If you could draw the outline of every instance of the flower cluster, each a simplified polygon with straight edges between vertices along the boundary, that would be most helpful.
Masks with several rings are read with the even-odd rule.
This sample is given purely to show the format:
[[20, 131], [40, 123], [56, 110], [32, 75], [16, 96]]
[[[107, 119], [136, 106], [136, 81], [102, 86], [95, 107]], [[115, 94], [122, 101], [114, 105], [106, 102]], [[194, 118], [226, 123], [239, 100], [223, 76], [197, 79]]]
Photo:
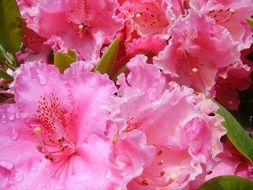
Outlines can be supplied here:
[[[238, 152], [225, 136], [227, 131], [222, 124], [224, 118], [218, 114], [219, 107], [209, 97], [214, 98], [230, 110], [236, 110], [240, 104], [239, 91], [249, 88], [251, 81], [252, 62], [242, 55], [252, 51], [253, 31], [245, 20], [253, 15], [253, 0], [238, 1], [234, 0], [219, 1], [212, 0], [30, 0], [16, 0], [25, 23], [22, 49], [15, 54], [21, 66], [14, 71], [6, 70], [14, 79], [4, 91], [14, 96], [11, 102], [0, 105], [0, 189], [13, 190], [49, 189], [84, 190], [196, 190], [202, 184], [208, 180], [220, 175], [236, 175], [253, 179], [253, 165]], [[108, 51], [108, 45], [116, 38], [120, 39], [117, 55], [108, 62], [115, 62], [110, 72], [99, 72], [100, 57]], [[50, 58], [54, 54], [65, 54], [73, 50], [75, 61], [61, 73]]]

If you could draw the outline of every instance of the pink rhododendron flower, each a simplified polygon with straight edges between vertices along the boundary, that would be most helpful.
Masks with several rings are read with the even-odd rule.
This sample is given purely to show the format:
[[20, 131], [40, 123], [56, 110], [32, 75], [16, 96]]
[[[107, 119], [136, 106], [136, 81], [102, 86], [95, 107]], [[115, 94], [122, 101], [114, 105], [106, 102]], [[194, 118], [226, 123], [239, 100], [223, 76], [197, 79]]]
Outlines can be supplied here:
[[39, 5], [41, 1], [42, 0], [16, 0], [17, 3], [19, 7], [21, 15], [25, 20], [28, 27], [32, 29], [37, 31], [38, 27], [38, 14], [37, 16], [39, 9]]
[[126, 65], [127, 62], [132, 58], [138, 54], [143, 54], [147, 55], [150, 59], [150, 63], [152, 63], [152, 58], [157, 55], [158, 55], [159, 52], [165, 48], [166, 44], [166, 40], [161, 37], [163, 36], [159, 35], [151, 35], [153, 36], [148, 36], [135, 39], [134, 39], [130, 42], [126, 42], [125, 40], [125, 45], [123, 45], [123, 41], [120, 49], [120, 51], [117, 62], [114, 68], [114, 73], [117, 73], [118, 69], [119, 69]]
[[147, 143], [155, 147], [156, 153], [153, 158], [152, 162], [145, 166], [141, 175], [128, 184], [128, 189], [132, 190], [137, 189], [175, 189], [179, 190], [188, 187], [190, 181], [194, 181], [198, 175], [205, 174], [215, 166], [216, 161], [216, 157], [222, 150], [222, 145], [219, 138], [225, 134], [225, 130], [221, 125], [222, 118], [218, 115], [210, 116], [207, 114], [216, 112], [217, 108], [214, 104], [200, 96], [198, 97], [194, 95], [192, 90], [186, 87], [181, 87], [173, 82], [166, 84], [165, 79], [154, 65], [146, 64], [147, 59], [144, 55], [139, 55], [129, 61], [128, 66], [130, 73], [126, 78], [123, 74], [119, 76], [118, 83], [120, 87], [118, 94], [119, 96], [112, 99], [108, 109], [111, 111], [111, 119], [119, 126], [115, 133], [117, 139], [126, 138], [130, 135], [144, 133], [147, 139]]
[[157, 34], [161, 34], [166, 32], [170, 24], [170, 22], [167, 14], [169, 14], [170, 10], [166, 8], [168, 7], [168, 6], [166, 1], [162, 0], [163, 1], [157, 0], [159, 1], [147, 0], [129, 0], [131, 1], [126, 1], [122, 4], [120, 8], [122, 16], [129, 25], [141, 36]]
[[133, 39], [133, 41], [126, 44], [126, 54], [136, 55], [139, 54], [143, 54], [147, 55], [148, 54], [152, 55], [156, 55], [165, 48], [166, 44], [166, 40], [164, 39], [159, 35], [154, 35], [150, 36], [136, 39]]
[[220, 162], [210, 171], [209, 171], [208, 175], [204, 176], [200, 176], [199, 179], [192, 183], [191, 184], [191, 188], [196, 190], [197, 186], [198, 186], [206, 181], [215, 177], [227, 175], [234, 175], [243, 177], [249, 179], [253, 180], [253, 164], [251, 163], [242, 156], [233, 146], [228, 140], [229, 139], [225, 139], [225, 142], [223, 143], [224, 151], [217, 156], [220, 160]]
[[[84, 59], [89, 60], [98, 59], [102, 45], [106, 42], [114, 38], [118, 30], [122, 29], [122, 22], [116, 17], [115, 12], [118, 6], [117, 2], [105, 0], [96, 2], [88, 0], [61, 1], [43, 0], [39, 4], [39, 10], [37, 13], [38, 25], [35, 29], [40, 35], [48, 39], [53, 35], [59, 37], [63, 40], [64, 44], [67, 48], [71, 48], [77, 51]], [[20, 7], [21, 11], [22, 13], [22, 7]]]
[[213, 0], [191, 0], [190, 3], [192, 8], [196, 9], [200, 14], [204, 14], [212, 18], [216, 21], [216, 24], [218, 24], [227, 28], [230, 33], [235, 41], [239, 42], [241, 50], [242, 49], [247, 48], [251, 45], [253, 38], [252, 33], [253, 35], [253, 33], [246, 21], [246, 19], [252, 16], [253, 4], [253, 0], [246, 0], [242, 1], [230, 0], [223, 1]]
[[201, 92], [209, 93], [214, 85], [216, 76], [220, 68], [228, 67], [228, 66], [240, 58], [240, 54], [238, 50], [237, 45], [232, 39], [228, 31], [223, 27], [215, 24], [213, 20], [205, 16], [198, 16], [198, 13], [193, 12], [191, 14], [184, 18], [179, 19], [171, 30], [171, 39], [168, 46], [161, 52], [155, 60], [155, 64], [162, 68], [166, 74], [167, 73], [177, 82], [191, 87], [195, 90]]
[[[108, 112], [103, 109], [103, 105], [114, 92], [117, 89], [107, 76], [96, 73], [90, 71], [92, 67], [88, 63], [80, 62], [74, 63], [62, 76], [53, 65], [49, 65], [39, 62], [33, 62], [31, 63], [25, 63], [15, 74], [15, 79], [12, 89], [15, 94], [15, 104], [8, 104], [0, 106], [0, 147], [1, 151], [0, 160], [0, 187], [4, 189], [32, 189], [36, 186], [39, 189], [120, 189], [125, 189], [127, 183], [142, 172], [142, 167], [146, 162], [150, 153], [150, 148], [146, 145], [146, 141], [142, 134], [134, 136], [128, 139], [122, 139], [116, 146], [110, 138], [105, 135], [107, 128]], [[132, 157], [138, 154], [137, 158]]]
[[244, 65], [240, 62], [237, 63], [230, 67], [224, 72], [225, 74], [223, 77], [222, 74], [216, 79], [216, 83], [214, 87], [215, 98], [227, 108], [231, 110], [237, 110], [240, 103], [239, 95], [238, 91], [242, 91], [247, 89], [250, 86], [251, 82], [250, 76], [251, 72], [251, 69], [246, 65]]
[[250, 48], [246, 49], [245, 48], [242, 52], [241, 50], [241, 59], [244, 64], [248, 65], [251, 69], [252, 72], [253, 68], [253, 44]]
[[32, 61], [36, 61], [41, 60], [39, 61], [49, 62], [49, 56], [51, 49], [49, 45], [45, 44], [46, 39], [38, 35], [37, 33], [30, 29], [26, 27], [24, 28], [23, 41], [24, 48], [23, 48], [18, 52], [16, 54], [17, 60], [18, 58], [19, 63], [22, 63]]

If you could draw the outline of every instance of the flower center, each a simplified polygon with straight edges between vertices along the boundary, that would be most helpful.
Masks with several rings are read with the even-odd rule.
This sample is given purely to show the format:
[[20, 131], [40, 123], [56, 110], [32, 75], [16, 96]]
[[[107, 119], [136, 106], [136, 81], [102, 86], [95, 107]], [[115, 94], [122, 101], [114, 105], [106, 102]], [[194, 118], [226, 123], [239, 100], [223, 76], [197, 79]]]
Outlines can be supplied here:
[[58, 97], [51, 93], [51, 94], [41, 97], [38, 103], [37, 111], [33, 118], [32, 122], [32, 126], [34, 127], [33, 131], [39, 141], [39, 145], [36, 146], [39, 152], [43, 153], [45, 158], [53, 162], [57, 162], [62, 161], [68, 158], [76, 152], [75, 143], [71, 142], [69, 134], [70, 130], [69, 125], [67, 125], [67, 112], [60, 102]]
[[[169, 25], [168, 18], [167, 20], [166, 16], [159, 6], [159, 4], [157, 3], [152, 3], [154, 4], [148, 3], [146, 3], [146, 7], [142, 5], [138, 11], [135, 11], [134, 20], [142, 29], [143, 27], [144, 32], [147, 30], [154, 30], [155, 28], [155, 33], [159, 33], [160, 32]], [[159, 31], [156, 31], [157, 30]]]
[[212, 10], [208, 12], [208, 16], [213, 17], [211, 18], [215, 19], [216, 22], [221, 24], [224, 23], [229, 22], [233, 15], [234, 15], [235, 11], [234, 9], [229, 8], [225, 10], [224, 9], [214, 10]]
[[87, 1], [88, 0], [75, 0], [72, 2], [72, 6], [73, 5], [71, 10], [69, 13], [68, 17], [69, 23], [73, 29], [77, 32], [80, 38], [83, 38], [84, 35], [91, 26], [91, 25], [93, 18], [93, 13], [91, 10], [91, 8]]
[[165, 154], [167, 154], [166, 152], [166, 148], [162, 147], [157, 147], [156, 159], [155, 160], [152, 164], [151, 168], [147, 170], [144, 170], [143, 174], [139, 177], [137, 177], [135, 181], [140, 185], [143, 186], [151, 186], [163, 188], [170, 186], [170, 184], [174, 182], [178, 177], [176, 173], [172, 171], [167, 171], [169, 170], [165, 168], [167, 167], [165, 162], [166, 158]]

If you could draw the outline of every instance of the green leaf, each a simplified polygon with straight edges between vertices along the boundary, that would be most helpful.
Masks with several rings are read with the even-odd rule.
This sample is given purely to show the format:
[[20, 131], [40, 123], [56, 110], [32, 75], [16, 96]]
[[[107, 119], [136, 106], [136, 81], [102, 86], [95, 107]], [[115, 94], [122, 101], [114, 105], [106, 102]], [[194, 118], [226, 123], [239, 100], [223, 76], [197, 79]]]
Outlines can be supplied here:
[[114, 65], [115, 65], [119, 50], [120, 40], [120, 39], [118, 36], [109, 46], [106, 50], [102, 56], [95, 69], [95, 70], [100, 72], [101, 73], [106, 73], [110, 76], [111, 76]]
[[222, 106], [219, 104], [218, 104], [220, 108], [218, 112], [218, 113], [224, 117], [225, 121], [222, 123], [223, 125], [227, 130], [227, 135], [232, 144], [233, 144], [238, 151], [252, 162], [253, 162], [253, 140], [249, 137], [241, 126], [239, 122], [233, 117], [231, 113]]
[[15, 70], [17, 65], [16, 66], [15, 59], [12, 54], [9, 54], [11, 53], [5, 51], [5, 50], [0, 43], [0, 56], [3, 61], [3, 64], [6, 64], [10, 69]]
[[8, 80], [13, 80], [13, 77], [6, 73], [5, 71], [1, 70], [0, 71], [0, 78], [2, 78]]
[[16, 1], [17, 0], [1, 0], [0, 3], [0, 43], [6, 51], [12, 54], [13, 55], [15, 55], [15, 52], [21, 47], [22, 37], [22, 27], [23, 23], [20, 14]]
[[66, 69], [70, 67], [71, 63], [75, 62], [77, 59], [76, 53], [72, 50], [68, 50], [68, 52], [66, 53], [55, 52], [54, 55], [54, 63], [61, 73], [63, 73], [65, 70]]
[[253, 28], [253, 18], [247, 18], [246, 20], [251, 27]]
[[198, 190], [249, 190], [253, 189], [253, 181], [241, 177], [235, 176], [218, 176], [220, 177], [216, 177], [206, 182], [199, 187]]

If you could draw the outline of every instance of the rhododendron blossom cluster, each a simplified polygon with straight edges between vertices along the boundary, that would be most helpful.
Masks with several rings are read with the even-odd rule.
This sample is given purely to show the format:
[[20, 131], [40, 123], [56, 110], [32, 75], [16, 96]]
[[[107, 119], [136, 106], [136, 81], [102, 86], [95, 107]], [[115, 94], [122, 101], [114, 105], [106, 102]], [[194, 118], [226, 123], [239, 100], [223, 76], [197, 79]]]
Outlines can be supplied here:
[[[220, 110], [222, 105], [229, 110], [235, 111], [240, 109], [241, 92], [250, 87], [253, 65], [253, 0], [240, 1], [232, 0], [221, 1], [215, 0], [25, 0], [13, 0], [23, 22], [20, 30], [20, 47], [12, 53], [0, 42], [0, 61], [1, 67], [0, 78], [0, 189], [7, 190], [57, 189], [68, 190], [197, 190], [210, 181], [221, 176], [241, 176], [252, 188], [253, 172], [253, 158], [251, 129], [230, 125], [227, 118]], [[238, 135], [244, 135], [244, 140]]]

